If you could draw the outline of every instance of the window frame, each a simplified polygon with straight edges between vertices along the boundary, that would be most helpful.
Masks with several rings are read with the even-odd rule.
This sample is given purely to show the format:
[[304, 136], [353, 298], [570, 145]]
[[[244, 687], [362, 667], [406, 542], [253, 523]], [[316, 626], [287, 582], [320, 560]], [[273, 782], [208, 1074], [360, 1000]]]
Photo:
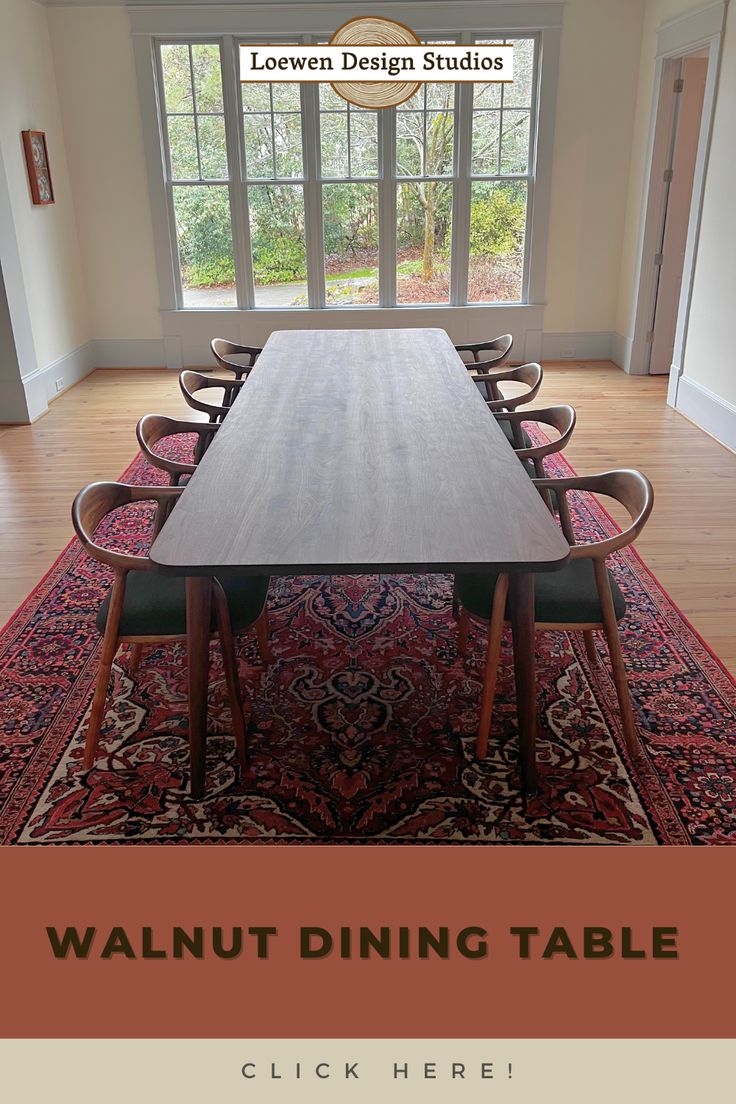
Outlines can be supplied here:
[[[233, 194], [243, 190], [241, 129], [235, 136], [236, 151], [231, 150], [233, 126], [226, 126], [238, 310], [273, 316], [314, 311], [391, 311], [434, 312], [433, 324], [440, 324], [445, 311], [501, 311], [504, 320], [517, 317], [528, 334], [532, 356], [541, 338], [541, 313], [543, 309], [555, 106], [559, 58], [562, 4], [518, 0], [514, 3], [461, 4], [452, 14], [452, 27], [443, 26], [450, 16], [436, 17], [430, 30], [422, 30], [411, 5], [404, 4], [392, 14], [411, 23], [421, 37], [436, 40], [451, 37], [468, 44], [480, 38], [536, 38], [530, 153], [522, 296], [521, 300], [468, 303], [462, 289], [467, 287], [470, 173], [454, 175], [451, 295], [447, 303], [395, 303], [395, 199], [398, 182], [393, 161], [393, 129], [384, 122], [393, 109], [379, 113], [379, 158], [392, 169], [372, 179], [379, 189], [379, 233], [381, 256], [392, 260], [381, 265], [379, 305], [335, 304], [328, 307], [324, 301], [322, 214], [316, 165], [305, 164], [305, 201], [305, 220], [308, 243], [308, 271], [319, 276], [309, 281], [309, 306], [292, 307], [257, 307], [248, 300], [252, 282], [248, 218]], [[273, 23], [273, 11], [244, 4], [243, 14], [250, 13], [251, 32], [243, 32], [228, 14], [194, 4], [172, 8], [173, 19], [142, 9], [132, 13], [133, 42], [143, 117], [143, 130], [151, 198], [155, 248], [163, 314], [181, 313], [181, 324], [172, 320], [163, 327], [167, 360], [177, 364], [181, 349], [198, 347], [196, 316], [228, 316], [228, 308], [182, 308], [176, 242], [172, 249], [171, 204], [167, 199], [162, 159], [161, 108], [157, 89], [158, 51], [161, 43], [216, 43], [220, 45], [226, 120], [240, 114], [229, 100], [240, 100], [237, 53], [239, 41], [323, 40], [349, 8], [339, 4], [324, 11], [296, 3], [293, 33], [276, 36], [268, 32]], [[472, 84], [457, 85], [455, 157], [471, 162]], [[307, 162], [316, 143], [307, 140], [310, 118], [303, 118], [304, 155]], [[314, 95], [314, 118], [318, 109], [317, 83], [301, 87]], [[303, 33], [308, 24], [315, 31]], [[314, 214], [309, 211], [310, 192]]]

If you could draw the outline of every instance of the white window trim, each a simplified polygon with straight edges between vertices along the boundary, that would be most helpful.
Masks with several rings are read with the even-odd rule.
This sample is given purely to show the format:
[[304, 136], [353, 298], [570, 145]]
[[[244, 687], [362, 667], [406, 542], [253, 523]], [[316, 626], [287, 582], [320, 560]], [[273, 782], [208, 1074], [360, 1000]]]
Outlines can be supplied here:
[[[246, 301], [251, 261], [247, 225], [238, 227], [235, 261], [240, 296], [236, 309], [181, 309], [176, 241], [171, 222], [162, 155], [164, 147], [155, 55], [157, 40], [220, 42], [230, 34], [241, 40], [254, 37], [283, 36], [287, 17], [290, 35], [330, 35], [336, 27], [360, 11], [351, 3], [246, 3], [234, 7], [173, 3], [150, 7], [128, 0], [140, 99], [160, 300], [168, 362], [175, 368], [202, 352], [202, 363], [206, 362], [204, 330], [195, 320], [211, 329], [217, 317], [224, 335], [231, 316], [230, 334], [269, 332], [273, 325], [348, 325], [348, 315], [359, 325], [447, 325], [448, 311], [455, 319], [455, 329], [473, 327], [467, 312], [496, 312], [501, 326], [510, 326], [506, 319], [516, 318], [516, 333], [527, 332], [526, 357], [539, 356], [544, 301], [553, 140], [563, 3], [509, 2], [475, 0], [457, 3], [377, 3], [370, 10], [407, 23], [421, 36], [460, 35], [462, 41], [490, 35], [534, 35], [538, 36], [536, 95], [535, 173], [528, 194], [523, 303], [383, 305], [393, 297], [395, 280], [394, 265], [382, 266], [379, 306], [327, 307], [314, 295], [312, 308], [258, 308]], [[391, 255], [396, 235], [395, 219], [386, 216], [393, 192], [390, 179], [379, 180], [380, 226], [384, 255]], [[223, 85], [226, 112], [230, 97], [237, 95], [236, 60], [229, 49], [222, 49]], [[466, 230], [457, 219], [469, 220], [469, 196], [462, 197], [454, 212], [453, 242]], [[466, 278], [455, 255], [451, 293], [455, 299]], [[313, 233], [307, 245], [314, 257], [310, 268], [322, 264], [321, 244]], [[458, 134], [458, 156], [467, 157], [469, 137]], [[232, 203], [233, 216], [246, 222], [243, 203]], [[243, 151], [227, 148], [231, 163], [239, 166]], [[391, 141], [383, 126], [383, 157], [390, 153]], [[459, 96], [472, 94], [470, 85], [461, 85]], [[231, 188], [243, 187], [233, 171]]]

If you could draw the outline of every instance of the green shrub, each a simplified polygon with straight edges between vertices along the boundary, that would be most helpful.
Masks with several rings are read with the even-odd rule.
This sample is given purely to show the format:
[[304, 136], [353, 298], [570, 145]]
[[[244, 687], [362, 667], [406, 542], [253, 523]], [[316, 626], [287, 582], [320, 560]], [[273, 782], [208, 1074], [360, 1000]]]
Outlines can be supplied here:
[[186, 281], [189, 287], [196, 288], [229, 286], [234, 283], [235, 279], [234, 263], [231, 257], [220, 257], [199, 264], [195, 264], [186, 269]]
[[306, 266], [303, 242], [288, 237], [276, 237], [265, 244], [258, 240], [253, 241], [253, 265], [255, 282], [261, 285], [267, 285], [300, 281], [306, 278]]
[[207, 287], [233, 283], [235, 278], [231, 239], [229, 199], [227, 187], [181, 187], [175, 194], [175, 208], [181, 264], [189, 287]]
[[524, 194], [512, 185], [500, 187], [489, 184], [484, 191], [479, 189], [475, 191], [471, 208], [470, 231], [470, 253], [474, 256], [505, 255], [513, 253], [522, 245], [526, 215]]

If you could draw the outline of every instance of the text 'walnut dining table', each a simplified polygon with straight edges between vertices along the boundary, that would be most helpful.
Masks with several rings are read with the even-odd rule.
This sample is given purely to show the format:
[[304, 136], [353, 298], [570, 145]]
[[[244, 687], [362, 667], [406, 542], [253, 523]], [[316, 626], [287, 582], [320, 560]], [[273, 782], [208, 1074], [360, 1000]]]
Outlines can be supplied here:
[[204, 793], [209, 642], [212, 578], [234, 575], [401, 573], [446, 573], [501, 570], [510, 572], [509, 611], [513, 636], [521, 769], [525, 792], [536, 791], [536, 694], [534, 652], [534, 572], [560, 569], [569, 557], [569, 545], [484, 402], [478, 389], [443, 329], [418, 329], [274, 331], [247, 381], [151, 549], [151, 558], [162, 572], [186, 575], [191, 791], [196, 798]]

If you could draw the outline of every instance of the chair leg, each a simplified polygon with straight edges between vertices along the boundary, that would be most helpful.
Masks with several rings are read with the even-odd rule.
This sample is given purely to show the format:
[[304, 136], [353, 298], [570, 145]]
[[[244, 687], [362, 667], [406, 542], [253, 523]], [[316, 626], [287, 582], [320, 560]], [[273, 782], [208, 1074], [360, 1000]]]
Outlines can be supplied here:
[[603, 623], [611, 661], [614, 680], [621, 716], [625, 741], [628, 751], [633, 755], [639, 748], [639, 742], [621, 648], [618, 626], [616, 619], [608, 574], [604, 561], [596, 559], [594, 563], [596, 579], [603, 615]]
[[598, 662], [598, 654], [595, 645], [595, 640], [592, 629], [588, 629], [583, 631], [586, 654], [591, 664], [596, 665]]
[[467, 655], [467, 650], [470, 622], [470, 618], [468, 614], [465, 610], [460, 610], [457, 647], [459, 655], [463, 657]]
[[243, 773], [248, 770], [249, 758], [246, 723], [237, 667], [237, 663], [227, 598], [218, 583], [213, 586], [213, 594], [225, 676], [233, 723], [233, 729], [240, 768]]
[[104, 717], [108, 686], [113, 662], [118, 646], [118, 632], [125, 590], [126, 576], [124, 572], [117, 572], [112, 587], [110, 604], [103, 639], [97, 678], [86, 735], [83, 765], [86, 770], [93, 765], [101, 728]]
[[486, 757], [494, 699], [500, 654], [501, 640], [504, 622], [509, 581], [508, 575], [503, 574], [498, 577], [494, 593], [493, 604], [489, 626], [479, 725], [476, 741], [476, 758], [481, 759]]
[[255, 624], [256, 633], [260, 656], [263, 663], [267, 665], [275, 662], [275, 658], [271, 650], [269, 640], [269, 622], [267, 610], [265, 606], [262, 612]]
[[137, 671], [141, 662], [143, 650], [143, 645], [140, 643], [133, 643], [130, 647], [130, 655], [128, 665], [128, 670], [131, 674]]
[[460, 604], [457, 592], [457, 582], [456, 577], [453, 577], [453, 586], [452, 609], [452, 615], [455, 621], [458, 621], [460, 616]]

